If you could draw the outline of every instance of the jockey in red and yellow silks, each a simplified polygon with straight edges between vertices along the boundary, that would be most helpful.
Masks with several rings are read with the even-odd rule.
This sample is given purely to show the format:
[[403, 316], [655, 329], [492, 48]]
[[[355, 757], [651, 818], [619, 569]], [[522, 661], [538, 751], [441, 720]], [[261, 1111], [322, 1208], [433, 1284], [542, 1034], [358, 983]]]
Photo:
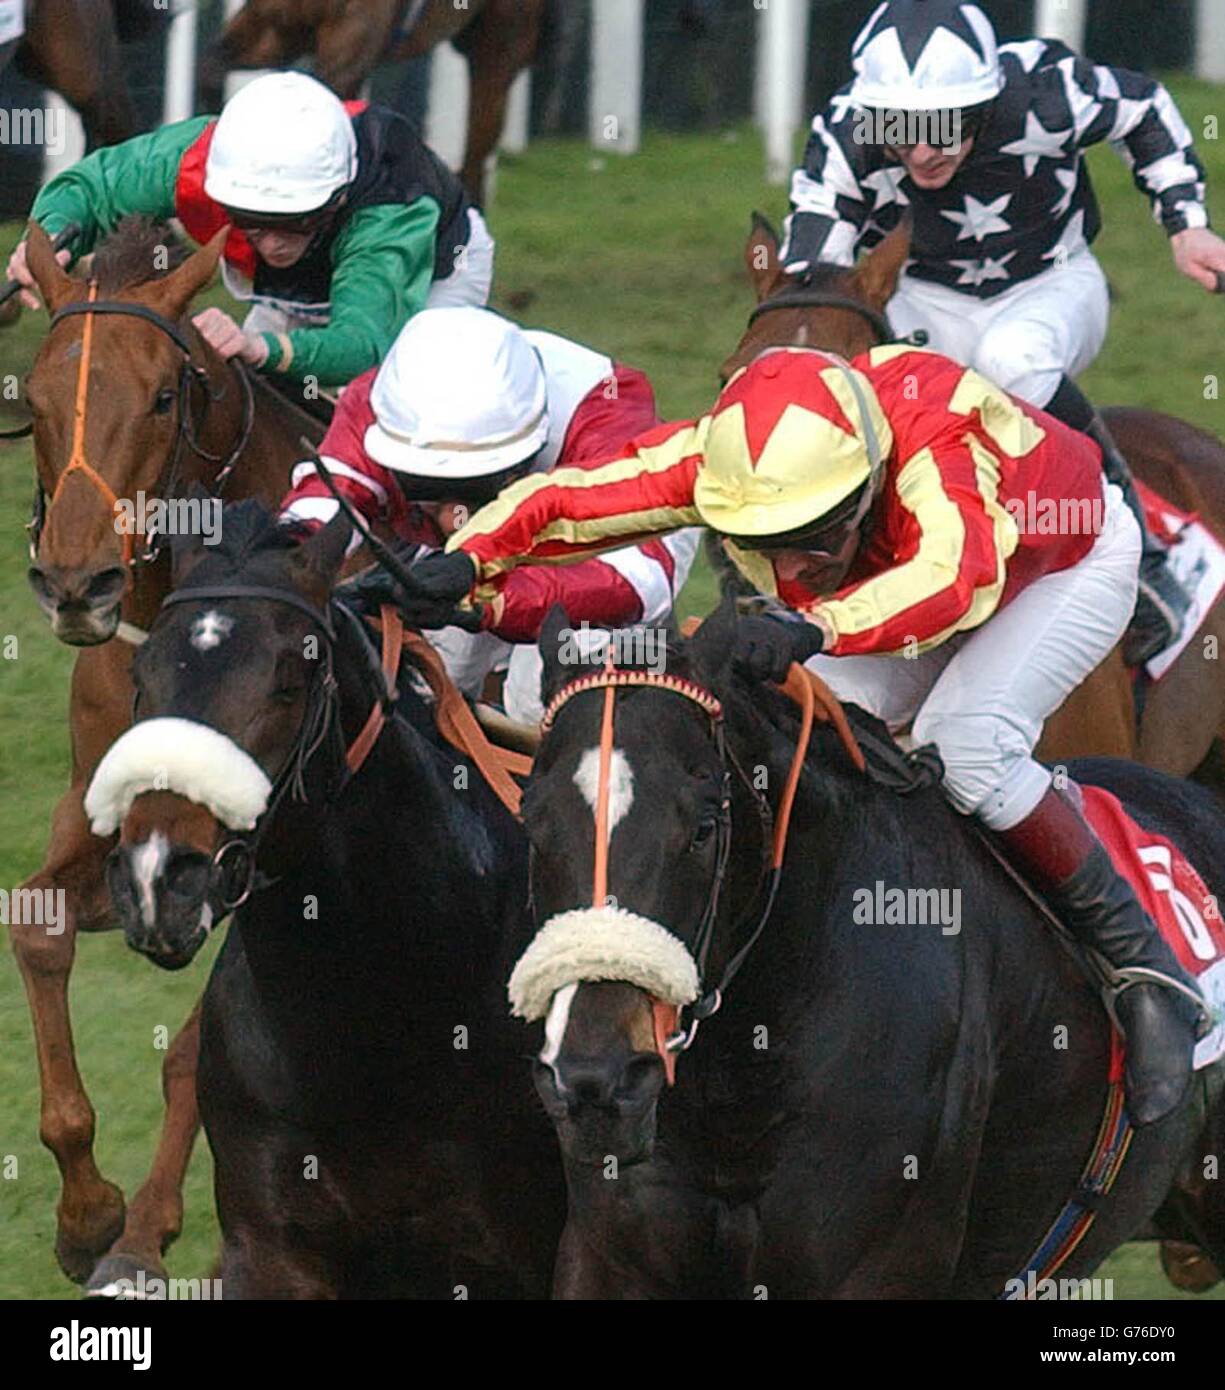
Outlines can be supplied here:
[[988, 825], [1075, 932], [1109, 959], [1125, 980], [1115, 1008], [1129, 1037], [1128, 1096], [1133, 1123], [1151, 1123], [1179, 1103], [1189, 1083], [1200, 997], [1072, 801], [1054, 789], [1051, 774], [1032, 757], [1045, 720], [1117, 644], [1135, 603], [1140, 534], [1118, 488], [1102, 479], [1099, 450], [1088, 438], [938, 354], [898, 346], [878, 349], [848, 364], [828, 354], [797, 348], [770, 350], [733, 377], [706, 418], [650, 431], [596, 467], [516, 482], [451, 540], [450, 552], [417, 572], [435, 594], [458, 597], [523, 563], [561, 562], [682, 526], [704, 523], [723, 535], [730, 557], [759, 590], [779, 600], [778, 613], [742, 620], [734, 659], [750, 677], [780, 680], [792, 660], [806, 660], [842, 696], [940, 750], [949, 800]]

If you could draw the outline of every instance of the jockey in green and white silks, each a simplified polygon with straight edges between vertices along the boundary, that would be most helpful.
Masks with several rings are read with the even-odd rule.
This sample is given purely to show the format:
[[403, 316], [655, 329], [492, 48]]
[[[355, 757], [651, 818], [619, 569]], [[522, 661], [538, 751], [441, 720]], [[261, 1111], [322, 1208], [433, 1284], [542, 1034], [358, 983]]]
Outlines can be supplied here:
[[[343, 385], [381, 361], [403, 324], [425, 306], [486, 303], [492, 279], [494, 246], [487, 229], [456, 178], [426, 146], [410, 122], [388, 109], [362, 102], [343, 103], [327, 88], [302, 72], [271, 73], [244, 86], [226, 105], [220, 117], [196, 117], [93, 153], [51, 181], [39, 194], [31, 214], [51, 236], [75, 221], [82, 229], [71, 250], [72, 258], [85, 254], [127, 214], [177, 219], [197, 242], [206, 241], [228, 224], [222, 271], [229, 292], [253, 305], [241, 328], [216, 307], [197, 315], [196, 325], [225, 357], [238, 356], [259, 370], [326, 387]], [[9, 274], [27, 286], [25, 302], [35, 304], [23, 243], [10, 259]]]
[[[1121, 154], [1169, 237], [1178, 269], [1211, 291], [1225, 266], [1225, 243], [1208, 228], [1203, 167], [1195, 154], [1191, 133], [1164, 86], [1142, 74], [1092, 63], [1057, 41], [1037, 39], [998, 47], [990, 21], [976, 5], [957, 0], [892, 0], [879, 6], [853, 45], [855, 78], [814, 120], [802, 164], [793, 177], [783, 265], [801, 281], [818, 262], [848, 264], [910, 215], [913, 226], [913, 258], [887, 311], [899, 334], [926, 331], [930, 345], [1097, 440], [1103, 449], [1107, 476], [1122, 488], [1144, 531], [1144, 518], [1126, 466], [1102, 420], [1072, 380], [1089, 366], [1104, 344], [1109, 315], [1108, 284], [1090, 246], [1101, 228], [1100, 213], [1083, 155], [1088, 146], [1108, 140]], [[1140, 665], [1176, 636], [1189, 601], [1166, 567], [1163, 547], [1146, 534], [1137, 614], [1124, 649], [1130, 662]]]

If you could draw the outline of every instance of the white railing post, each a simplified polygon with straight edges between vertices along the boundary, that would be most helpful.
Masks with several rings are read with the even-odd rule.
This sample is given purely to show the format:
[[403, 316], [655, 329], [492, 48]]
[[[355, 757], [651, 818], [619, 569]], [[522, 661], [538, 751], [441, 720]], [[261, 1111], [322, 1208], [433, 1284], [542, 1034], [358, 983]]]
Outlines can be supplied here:
[[766, 179], [771, 184], [787, 183], [794, 162], [795, 135], [805, 116], [803, 108], [806, 77], [809, 21], [809, 0], [769, 0], [760, 12], [756, 93], [765, 127]]
[[1078, 52], [1083, 50], [1087, 28], [1087, 0], [1037, 0], [1035, 14], [1036, 37], [1058, 39]]
[[425, 125], [426, 142], [452, 170], [458, 170], [463, 164], [467, 133], [469, 97], [469, 75], [467, 62], [449, 41], [438, 46], [432, 51], [429, 80], [429, 94]]
[[52, 148], [50, 143], [46, 143], [43, 162], [43, 183], [79, 162], [85, 153], [86, 145], [85, 131], [79, 116], [64, 100], [59, 94], [47, 89], [44, 94], [46, 134], [49, 138], [53, 132], [62, 132], [63, 140], [55, 142], [59, 148]]
[[1199, 0], [1196, 18], [1195, 75], [1204, 80], [1216, 82], [1225, 81], [1225, 7], [1220, 0]]
[[194, 114], [198, 11], [196, 3], [185, 3], [181, 0], [179, 6], [171, 22], [166, 41], [166, 59], [163, 104], [163, 121], [168, 124], [190, 118]]
[[640, 146], [644, 0], [593, 0], [590, 51], [591, 68], [589, 122], [589, 141], [598, 150], [629, 154], [636, 153]]
[[[226, 75], [223, 96], [226, 101], [248, 83], [265, 74], [269, 69], [234, 70]], [[227, 21], [243, 8], [245, 0], [224, 0], [224, 19]]]
[[522, 154], [528, 146], [531, 103], [531, 69], [524, 68], [514, 80], [509, 92], [505, 120], [499, 148], [511, 154]]

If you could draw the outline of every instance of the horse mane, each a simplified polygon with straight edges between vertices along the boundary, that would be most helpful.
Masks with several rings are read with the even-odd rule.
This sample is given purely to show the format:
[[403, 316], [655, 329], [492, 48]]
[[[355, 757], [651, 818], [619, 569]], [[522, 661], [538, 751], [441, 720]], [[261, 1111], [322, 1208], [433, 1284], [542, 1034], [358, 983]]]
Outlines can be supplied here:
[[163, 278], [188, 258], [188, 249], [167, 222], [143, 215], [130, 215], [122, 218], [112, 232], [102, 241], [93, 257], [92, 272], [100, 295], [107, 295]]

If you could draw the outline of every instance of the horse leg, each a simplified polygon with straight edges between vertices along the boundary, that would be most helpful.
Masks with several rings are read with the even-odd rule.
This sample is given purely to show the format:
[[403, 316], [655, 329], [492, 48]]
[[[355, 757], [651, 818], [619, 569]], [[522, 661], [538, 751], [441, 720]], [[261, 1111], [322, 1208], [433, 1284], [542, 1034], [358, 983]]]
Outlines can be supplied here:
[[13, 946], [30, 1005], [41, 1087], [40, 1139], [55, 1157], [63, 1184], [57, 1211], [56, 1256], [67, 1277], [79, 1282], [89, 1274], [97, 1257], [110, 1246], [123, 1227], [124, 1201], [121, 1189], [101, 1176], [94, 1160], [95, 1116], [75, 1060], [67, 991], [78, 930], [96, 930], [109, 923], [109, 900], [103, 884], [102, 861], [107, 845], [91, 836], [82, 811], [80, 786], [73, 786], [61, 799], [54, 812], [51, 844], [46, 865], [19, 889], [37, 893], [62, 891], [65, 903], [58, 930], [15, 920], [11, 927]]
[[518, 73], [533, 61], [540, 37], [542, 6], [535, 4], [522, 5], [505, 0], [492, 0], [470, 29], [464, 46], [471, 74], [468, 134], [461, 179], [470, 196], [480, 205], [484, 199], [486, 161], [494, 151], [503, 128], [510, 87]]
[[222, 1298], [234, 1300], [276, 1299], [309, 1300], [336, 1300], [340, 1295], [338, 1274], [322, 1256], [280, 1242], [266, 1229], [259, 1230], [243, 1225], [225, 1235], [218, 1275]]
[[90, 1293], [105, 1294], [121, 1277], [135, 1283], [142, 1269], [146, 1278], [167, 1278], [160, 1258], [181, 1232], [183, 1212], [182, 1189], [199, 1124], [195, 1085], [198, 1055], [201, 1004], [199, 1000], [169, 1048], [162, 1069], [163, 1093], [166, 1107], [160, 1139], [149, 1174], [130, 1203], [122, 1233], [92, 1273], [87, 1286]]
[[80, 114], [90, 147], [121, 142], [136, 133], [137, 117], [124, 77], [112, 11], [109, 5], [80, 6], [75, 0], [44, 0], [32, 7], [20, 67], [33, 80], [55, 89]]
[[395, 0], [378, 0], [378, 3], [349, 3], [333, 18], [321, 23], [316, 31], [315, 74], [345, 100], [356, 98], [374, 66], [389, 47], [401, 7]]

